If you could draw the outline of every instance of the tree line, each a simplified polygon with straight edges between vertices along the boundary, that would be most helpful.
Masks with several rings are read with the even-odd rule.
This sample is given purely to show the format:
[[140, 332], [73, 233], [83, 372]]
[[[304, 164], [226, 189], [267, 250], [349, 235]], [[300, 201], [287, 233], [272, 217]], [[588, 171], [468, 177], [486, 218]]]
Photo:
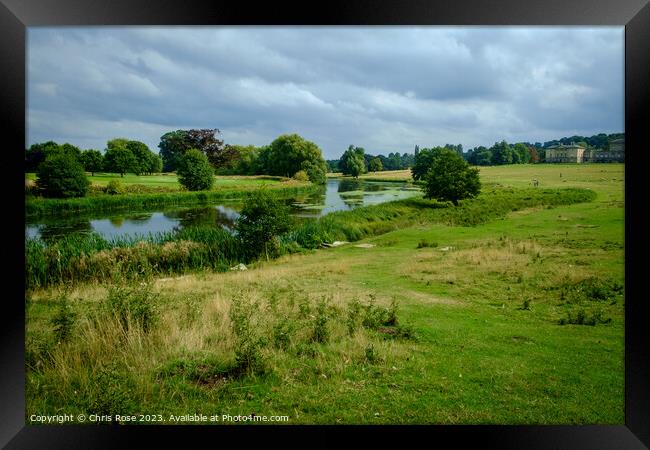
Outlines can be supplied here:
[[383, 155], [374, 155], [366, 153], [365, 148], [350, 145], [339, 159], [326, 161], [331, 172], [338, 172], [356, 177], [363, 173], [387, 170], [403, 170], [425, 165], [432, 151], [447, 149], [463, 157], [469, 164], [477, 166], [540, 163], [545, 162], [546, 148], [561, 144], [565, 145], [577, 144], [589, 149], [595, 149], [608, 150], [610, 141], [624, 137], [624, 133], [615, 133], [609, 134], [601, 133], [590, 137], [576, 135], [542, 143], [521, 142], [510, 144], [504, 140], [495, 143], [490, 147], [478, 146], [464, 152], [462, 144], [446, 144], [442, 146], [421, 149], [416, 145], [413, 153], [389, 153], [388, 157]]
[[[89, 184], [83, 171], [93, 173], [102, 171], [121, 174], [132, 173], [139, 175], [166, 172], [176, 172], [182, 185], [189, 190], [203, 190], [212, 188], [214, 174], [269, 175], [289, 177], [321, 184], [326, 180], [327, 164], [318, 145], [296, 134], [281, 135], [268, 145], [262, 147], [231, 145], [225, 144], [218, 129], [172, 130], [161, 137], [158, 154], [154, 153], [142, 142], [119, 138], [109, 140], [104, 153], [94, 149], [82, 150], [68, 143], [58, 144], [52, 141], [34, 144], [25, 152], [25, 172], [37, 172], [37, 183], [43, 195], [54, 197], [84, 196]], [[62, 189], [60, 177], [67, 177], [66, 184], [75, 185], [74, 189]]]

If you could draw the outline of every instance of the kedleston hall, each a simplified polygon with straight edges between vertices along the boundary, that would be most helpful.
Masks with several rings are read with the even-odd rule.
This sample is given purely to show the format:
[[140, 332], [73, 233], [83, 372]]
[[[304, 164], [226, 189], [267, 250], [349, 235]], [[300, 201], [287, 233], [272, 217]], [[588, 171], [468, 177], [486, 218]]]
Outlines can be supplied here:
[[546, 149], [546, 162], [553, 163], [575, 163], [598, 162], [624, 162], [624, 139], [611, 140], [608, 150], [592, 149], [588, 149], [578, 144], [565, 145], [561, 144], [552, 146]]

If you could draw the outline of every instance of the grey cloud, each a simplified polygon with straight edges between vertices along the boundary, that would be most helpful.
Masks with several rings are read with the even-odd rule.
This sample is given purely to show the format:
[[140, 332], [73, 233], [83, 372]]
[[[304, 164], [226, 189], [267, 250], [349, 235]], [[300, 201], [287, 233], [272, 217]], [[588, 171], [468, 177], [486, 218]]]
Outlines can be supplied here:
[[172, 129], [195, 127], [221, 128], [226, 142], [261, 145], [284, 133], [296, 132], [317, 143], [329, 158], [338, 157], [351, 142], [372, 152], [411, 151], [414, 145], [439, 145], [447, 142], [462, 143], [465, 148], [490, 144], [498, 140], [546, 140], [580, 132], [584, 134], [623, 131], [623, 27], [543, 27], [207, 27], [70, 27], [28, 29], [28, 144], [50, 139], [103, 149], [107, 140], [120, 135], [144, 141], [155, 150], [161, 134]]

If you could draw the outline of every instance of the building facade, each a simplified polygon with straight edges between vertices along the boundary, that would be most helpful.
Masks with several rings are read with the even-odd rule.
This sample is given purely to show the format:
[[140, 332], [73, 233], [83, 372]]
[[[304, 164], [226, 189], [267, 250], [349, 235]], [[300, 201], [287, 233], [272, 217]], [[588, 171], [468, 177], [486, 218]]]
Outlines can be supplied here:
[[586, 150], [584, 147], [575, 144], [567, 145], [560, 144], [546, 148], [546, 162], [553, 163], [582, 163], [584, 159], [584, 154]]
[[610, 142], [608, 150], [592, 149], [587, 149], [577, 144], [565, 145], [559, 144], [546, 148], [546, 162], [551, 163], [575, 163], [598, 162], [624, 162], [625, 158], [624, 145], [624, 139], [617, 139]]

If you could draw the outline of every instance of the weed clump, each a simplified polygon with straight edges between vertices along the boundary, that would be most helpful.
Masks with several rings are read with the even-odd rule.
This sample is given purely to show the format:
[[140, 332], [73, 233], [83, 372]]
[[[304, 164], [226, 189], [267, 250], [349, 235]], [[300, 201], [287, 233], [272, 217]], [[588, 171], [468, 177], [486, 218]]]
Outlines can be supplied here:
[[292, 337], [295, 331], [295, 325], [288, 317], [284, 317], [284, 318], [277, 322], [273, 328], [272, 336], [274, 346], [279, 349], [286, 350], [290, 345]]
[[587, 314], [584, 308], [579, 308], [575, 314], [568, 310], [566, 317], [562, 317], [559, 321], [559, 325], [565, 325], [569, 324], [576, 325], [585, 325], [594, 326], [600, 323], [603, 324], [611, 322], [611, 317], [604, 318], [601, 310], [596, 310], [591, 312], [591, 314]]
[[348, 308], [346, 320], [346, 325], [347, 331], [349, 336], [353, 336], [358, 328], [360, 324], [361, 320], [361, 314], [362, 306], [358, 299], [355, 296], [348, 305]]
[[109, 314], [114, 315], [119, 321], [124, 331], [127, 332], [135, 327], [139, 328], [145, 333], [151, 330], [157, 319], [158, 314], [156, 302], [157, 298], [153, 292], [151, 284], [145, 283], [132, 286], [117, 285], [109, 288], [109, 294], [104, 304]]
[[438, 243], [436, 242], [430, 242], [423, 239], [421, 239], [418, 243], [416, 248], [419, 249], [421, 248], [438, 247]]
[[236, 338], [235, 357], [235, 366], [233, 371], [238, 374], [251, 374], [264, 372], [264, 363], [261, 351], [262, 345], [262, 340], [256, 333], [252, 325], [252, 318], [259, 306], [240, 292], [232, 301], [230, 311], [230, 317], [232, 330]]
[[56, 343], [62, 343], [68, 340], [72, 332], [76, 319], [76, 314], [72, 309], [66, 296], [62, 296], [59, 301], [59, 305], [57, 311], [51, 320], [51, 323], [54, 327], [54, 335]]
[[329, 340], [330, 334], [328, 329], [327, 324], [329, 318], [327, 312], [327, 303], [325, 299], [321, 299], [317, 306], [316, 311], [311, 339], [314, 342], [321, 343], [325, 343]]

